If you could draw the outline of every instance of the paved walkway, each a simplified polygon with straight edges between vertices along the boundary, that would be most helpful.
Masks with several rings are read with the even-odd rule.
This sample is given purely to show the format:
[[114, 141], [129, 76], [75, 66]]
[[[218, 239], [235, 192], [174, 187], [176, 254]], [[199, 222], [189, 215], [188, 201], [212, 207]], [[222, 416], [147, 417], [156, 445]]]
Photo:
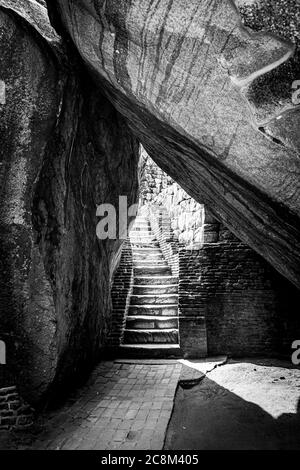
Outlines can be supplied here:
[[146, 450], [155, 449], [159, 450], [163, 448], [167, 428], [173, 407], [174, 397], [181, 371], [182, 365], [175, 361], [158, 361], [154, 364], [150, 361], [138, 362], [133, 363], [121, 362], [103, 362], [94, 371], [87, 385], [79, 390], [61, 409], [46, 417], [45, 430], [30, 447], [34, 449], [67, 449], [112, 450], [116, 449], [125, 450], [141, 449]]
[[259, 359], [228, 361], [226, 356], [193, 361], [183, 360], [152, 360], [103, 362], [97, 367], [86, 386], [78, 390], [61, 409], [45, 414], [41, 428], [38, 424], [31, 432], [23, 434], [7, 433], [0, 442], [0, 449], [55, 449], [136, 450], [154, 450], [253, 449], [300, 449], [300, 419], [300, 367], [291, 366], [289, 362], [270, 359]]

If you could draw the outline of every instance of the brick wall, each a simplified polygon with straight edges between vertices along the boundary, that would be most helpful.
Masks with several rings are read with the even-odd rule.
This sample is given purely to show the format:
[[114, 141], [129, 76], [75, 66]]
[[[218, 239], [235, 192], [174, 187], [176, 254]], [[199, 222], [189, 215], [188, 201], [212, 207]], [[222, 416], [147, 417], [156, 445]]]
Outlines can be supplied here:
[[207, 356], [207, 337], [205, 311], [201, 296], [199, 289], [201, 279], [201, 275], [199, 261], [200, 250], [188, 250], [181, 246], [179, 253], [179, 285], [178, 289], [179, 299], [179, 320], [180, 342], [184, 357], [203, 357]]
[[6, 430], [14, 428], [22, 429], [27, 428], [33, 424], [34, 414], [34, 410], [22, 400], [18, 393], [17, 389], [15, 385], [16, 381], [8, 365], [1, 364], [0, 367], [0, 430]]
[[[236, 356], [263, 356], [282, 355], [287, 357], [291, 355], [291, 344], [293, 340], [300, 339], [300, 325], [299, 316], [300, 292], [251, 249], [242, 243], [226, 229], [215, 223], [215, 230], [211, 230], [210, 223], [207, 239], [214, 239], [215, 243], [206, 242], [201, 250], [194, 252], [185, 250], [180, 252], [180, 267], [179, 300], [181, 313], [192, 316], [199, 314], [205, 316], [208, 355], [225, 354]], [[191, 323], [189, 336], [192, 344], [197, 341], [198, 334]]]
[[121, 259], [113, 280], [112, 291], [111, 290], [112, 304], [111, 331], [107, 339], [106, 352], [115, 352], [122, 342], [125, 323], [131, 296], [133, 283], [133, 267], [132, 248], [129, 238], [124, 243], [122, 250]]
[[13, 428], [22, 429], [27, 428], [33, 424], [34, 414], [34, 410], [27, 404], [24, 401], [19, 395], [16, 386], [16, 378], [10, 366], [13, 340], [9, 334], [0, 338], [1, 343], [0, 344], [0, 397], [0, 430], [8, 430]]
[[8, 430], [14, 428], [22, 429], [27, 428], [33, 424], [34, 410], [21, 399], [19, 395], [15, 386], [9, 386], [11, 387], [0, 388], [0, 430]]

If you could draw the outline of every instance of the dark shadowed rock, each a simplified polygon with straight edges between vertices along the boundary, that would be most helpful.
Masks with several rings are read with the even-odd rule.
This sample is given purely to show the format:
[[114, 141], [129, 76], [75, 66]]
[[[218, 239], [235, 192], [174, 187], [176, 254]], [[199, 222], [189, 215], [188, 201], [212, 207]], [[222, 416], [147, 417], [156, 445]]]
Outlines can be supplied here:
[[[208, 205], [216, 217], [222, 221], [238, 236], [263, 256], [291, 281], [300, 286], [300, 190], [299, 106], [292, 101], [292, 84], [298, 56], [297, 43], [300, 7], [298, 1], [282, 2], [257, 2], [255, 7], [251, 1], [218, 1], [194, 0], [188, 1], [102, 0], [50, 0], [48, 5], [54, 25], [69, 35], [95, 78], [105, 86], [107, 96], [128, 120], [132, 129], [153, 159], [197, 200]], [[279, 4], [285, 4], [289, 7], [279, 8]], [[265, 4], [269, 7], [266, 15]]]
[[117, 263], [122, 242], [113, 240], [99, 241], [96, 236], [96, 206], [104, 202], [117, 205], [119, 195], [127, 195], [129, 205], [137, 200], [137, 181], [138, 144], [129, 131], [123, 119], [84, 74], [75, 60], [71, 64], [59, 38], [50, 25], [45, 8], [35, 2], [0, 0], [0, 176], [1, 180], [0, 225], [0, 336], [6, 340], [8, 348], [8, 365], [14, 369], [20, 390], [29, 403], [43, 404], [54, 400], [92, 367], [110, 325], [110, 284]]

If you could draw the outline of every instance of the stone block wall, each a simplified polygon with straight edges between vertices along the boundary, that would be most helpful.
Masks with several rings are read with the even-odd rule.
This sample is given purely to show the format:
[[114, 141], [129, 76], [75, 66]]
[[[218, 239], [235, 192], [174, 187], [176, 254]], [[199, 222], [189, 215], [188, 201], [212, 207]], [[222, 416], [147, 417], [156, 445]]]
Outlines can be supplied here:
[[174, 183], [174, 180], [160, 169], [156, 164], [148, 155], [145, 150], [141, 147], [140, 163], [141, 169], [141, 178], [139, 191], [140, 197], [140, 201], [141, 205], [154, 202], [158, 195], [162, 193], [166, 188]]
[[[189, 248], [201, 247], [203, 243], [204, 209], [203, 205], [198, 203], [190, 196], [175, 182], [158, 167], [144, 152], [144, 157], [145, 161], [143, 175], [140, 186], [141, 198], [141, 203], [149, 206], [151, 212], [153, 212], [153, 206], [157, 206], [161, 209], [162, 223], [160, 229], [166, 229], [166, 239], [170, 232], [169, 238]], [[153, 217], [154, 227], [155, 231], [155, 217]]]
[[161, 250], [171, 270], [173, 276], [178, 277], [179, 269], [178, 247], [178, 243], [175, 239], [171, 227], [170, 219], [166, 208], [157, 206], [149, 206], [148, 213], [151, 229], [155, 236], [158, 241]]

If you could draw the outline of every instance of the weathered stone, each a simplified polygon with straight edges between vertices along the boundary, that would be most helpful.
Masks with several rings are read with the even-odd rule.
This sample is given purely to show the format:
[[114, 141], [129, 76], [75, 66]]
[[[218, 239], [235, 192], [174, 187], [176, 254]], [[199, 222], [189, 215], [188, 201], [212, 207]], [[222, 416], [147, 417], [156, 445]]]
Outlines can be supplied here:
[[176, 316], [178, 315], [178, 311], [177, 304], [173, 305], [157, 305], [153, 306], [141, 305], [135, 306], [131, 305], [129, 308], [129, 315], [149, 315], [153, 316], [156, 315], [160, 316], [164, 315], [169, 316]]
[[[131, 298], [132, 305], [151, 304], [161, 304], [159, 305], [166, 304], [175, 304], [178, 300], [177, 295], [175, 294], [163, 294], [159, 292], [154, 295], [149, 294], [139, 295], [132, 295]], [[154, 281], [155, 283], [155, 278]]]
[[149, 317], [145, 316], [133, 317], [135, 316], [130, 317], [128, 316], [126, 320], [126, 325], [128, 329], [178, 329], [178, 317], [153, 317], [149, 316]]
[[177, 289], [177, 285], [176, 284], [172, 285], [158, 285], [155, 284], [151, 285], [139, 285], [133, 286], [133, 294], [141, 295], [144, 294], [159, 294], [157, 293], [164, 294], [169, 294], [176, 293]]
[[[179, 279], [173, 276], [155, 276], [155, 284], [162, 285], [173, 285], [177, 283]], [[152, 285], [153, 283], [153, 276], [137, 276], [135, 279], [135, 283], [138, 285]]]
[[[255, 249], [296, 285], [300, 287], [300, 169], [298, 129], [299, 109], [292, 101], [292, 82], [287, 96], [287, 76], [295, 80], [295, 73], [285, 74], [288, 59], [293, 72], [296, 62], [292, 59], [298, 39], [300, 5], [296, 0], [289, 2], [289, 9], [279, 7], [282, 0], [269, 1], [269, 15], [255, 13], [250, 27], [265, 28], [264, 32], [254, 33], [242, 25], [240, 13], [232, 1], [219, 1], [193, 0], [189, 2], [161, 0], [157, 2], [140, 0], [124, 1], [50, 0], [48, 5], [57, 28], [68, 33], [96, 79], [105, 85], [106, 92], [117, 108], [128, 120], [131, 127], [153, 159], [198, 201], [209, 206], [216, 217], [222, 221], [240, 238]], [[284, 29], [286, 37], [279, 39], [273, 33], [282, 33]], [[265, 2], [258, 2], [258, 11], [263, 10]], [[238, 4], [248, 5], [254, 2], [238, 0]], [[264, 17], [272, 18], [271, 26]], [[270, 8], [273, 3], [279, 8]]]
[[129, 131], [125, 122], [84, 73], [69, 50], [70, 63], [59, 38], [51, 27], [44, 7], [33, 1], [0, 0], [0, 79], [5, 85], [5, 96], [0, 105], [0, 176], [1, 180], [0, 221], [0, 331], [8, 345], [7, 358], [9, 366], [14, 368], [21, 393], [30, 403], [37, 404], [53, 400], [87, 372], [95, 361], [110, 325], [110, 290], [112, 277], [118, 262], [122, 241], [110, 240], [99, 241], [96, 236], [96, 208], [101, 202], [117, 205], [119, 195], [128, 195], [128, 204], [136, 203], [137, 191], [138, 144]]
[[124, 329], [124, 344], [140, 344], [144, 343], [157, 344], [155, 343], [164, 344], [172, 343], [174, 344], [178, 344], [178, 329], [161, 329], [137, 330], [139, 329], [134, 330]]

